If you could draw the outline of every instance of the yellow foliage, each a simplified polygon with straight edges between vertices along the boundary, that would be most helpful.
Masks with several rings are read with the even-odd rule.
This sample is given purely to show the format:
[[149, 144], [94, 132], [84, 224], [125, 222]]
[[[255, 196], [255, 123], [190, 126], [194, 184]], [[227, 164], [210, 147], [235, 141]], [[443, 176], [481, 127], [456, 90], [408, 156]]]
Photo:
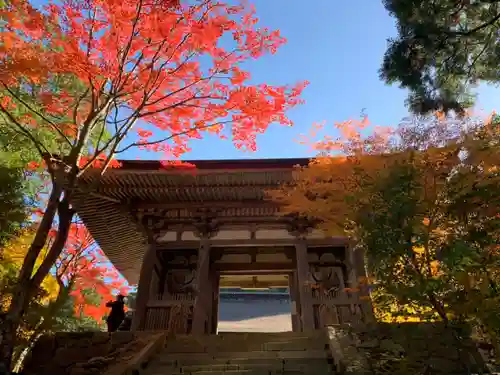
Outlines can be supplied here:
[[434, 277], [439, 276], [440, 272], [439, 270], [440, 264], [441, 263], [437, 260], [434, 260], [430, 262], [431, 274]]
[[414, 253], [419, 255], [423, 254], [425, 250], [424, 251], [424, 247], [420, 246], [414, 246], [412, 249]]
[[[9, 242], [3, 250], [4, 259], [0, 262], [0, 267], [5, 266], [9, 264], [19, 271], [34, 237], [36, 229], [31, 227], [24, 230], [20, 235]], [[50, 274], [44, 279], [41, 285], [46, 294], [39, 303], [46, 304], [56, 299], [59, 292], [59, 287], [55, 277]], [[42, 251], [35, 264], [35, 271], [40, 266], [46, 253]], [[1, 300], [3, 304], [2, 308], [5, 310], [8, 306], [10, 302], [10, 298], [5, 298]]]

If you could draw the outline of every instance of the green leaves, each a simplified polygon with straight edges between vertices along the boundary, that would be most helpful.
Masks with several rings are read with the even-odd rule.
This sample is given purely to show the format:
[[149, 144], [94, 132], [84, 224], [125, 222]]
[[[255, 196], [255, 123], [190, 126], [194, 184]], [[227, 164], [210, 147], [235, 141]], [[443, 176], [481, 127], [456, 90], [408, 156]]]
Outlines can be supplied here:
[[19, 230], [25, 222], [28, 216], [27, 205], [25, 199], [25, 182], [22, 170], [12, 168], [8, 168], [0, 166], [0, 248], [1, 250], [8, 240], [17, 235]]
[[496, 35], [500, 22], [500, 7], [498, 2], [470, 2], [450, 0], [425, 1], [405, 0], [384, 0], [385, 8], [397, 19], [398, 35], [397, 39], [390, 39], [380, 72], [381, 78], [388, 83], [399, 83], [401, 87], [408, 88], [410, 92], [407, 102], [411, 110], [416, 113], [426, 113], [434, 111], [455, 111], [459, 113], [472, 106], [474, 98], [470, 91], [478, 83], [485, 81], [492, 83], [498, 82], [500, 76], [497, 69], [500, 46]]

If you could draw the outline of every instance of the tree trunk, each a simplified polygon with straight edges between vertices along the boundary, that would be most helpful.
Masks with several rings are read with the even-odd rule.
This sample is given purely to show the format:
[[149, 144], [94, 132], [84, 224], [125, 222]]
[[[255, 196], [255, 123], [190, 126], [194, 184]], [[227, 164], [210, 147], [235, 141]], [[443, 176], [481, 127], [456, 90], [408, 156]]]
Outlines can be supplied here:
[[441, 302], [437, 299], [433, 293], [428, 293], [429, 300], [434, 309], [435, 310], [446, 325], [449, 323], [449, 320], [445, 310]]
[[[17, 285], [13, 293], [12, 301], [6, 314], [0, 324], [0, 368], [10, 369], [12, 364], [12, 356], [16, 338], [16, 333], [22, 318], [34, 291], [40, 286], [43, 280], [48, 274], [57, 258], [61, 253], [65, 245], [69, 232], [73, 216], [73, 212], [69, 205], [69, 196], [65, 194], [64, 199], [60, 201], [63, 190], [55, 184], [48, 203], [44, 216], [33, 241], [24, 260], [23, 264]], [[33, 277], [32, 276], [35, 262], [41, 250], [45, 245], [49, 232], [52, 227], [56, 211], [59, 212], [58, 232], [55, 240], [51, 247], [47, 256]]]
[[66, 243], [69, 233], [74, 213], [70, 206], [68, 193], [59, 204], [58, 211], [58, 229], [57, 234], [53, 243], [39, 268], [37, 270], [32, 279], [32, 284], [37, 287], [39, 287], [52, 268], [62, 252]]
[[24, 312], [24, 301], [29, 300], [28, 295], [28, 290], [30, 286], [29, 281], [23, 283], [19, 283], [16, 291], [15, 296], [12, 300], [9, 310], [0, 323], [0, 369], [10, 370], [11, 366], [13, 351], [15, 345], [17, 329], [21, 321], [22, 316]]

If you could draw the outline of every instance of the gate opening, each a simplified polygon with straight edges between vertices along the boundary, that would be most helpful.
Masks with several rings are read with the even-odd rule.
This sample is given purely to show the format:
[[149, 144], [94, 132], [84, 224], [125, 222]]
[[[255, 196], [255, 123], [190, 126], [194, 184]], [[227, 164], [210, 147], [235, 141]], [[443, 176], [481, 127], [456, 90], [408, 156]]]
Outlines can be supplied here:
[[218, 323], [217, 332], [283, 332], [292, 331], [292, 309], [288, 284], [288, 275], [221, 275], [219, 294]]

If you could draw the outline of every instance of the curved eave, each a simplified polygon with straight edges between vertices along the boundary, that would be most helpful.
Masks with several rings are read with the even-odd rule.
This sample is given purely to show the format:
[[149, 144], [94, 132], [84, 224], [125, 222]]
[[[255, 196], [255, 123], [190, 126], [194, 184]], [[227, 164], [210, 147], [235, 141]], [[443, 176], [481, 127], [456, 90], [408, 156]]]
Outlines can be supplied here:
[[132, 217], [131, 206], [143, 203], [155, 204], [174, 203], [180, 205], [194, 203], [198, 204], [220, 202], [229, 202], [236, 203], [246, 201], [254, 202], [264, 200], [266, 190], [278, 187], [282, 184], [291, 181], [293, 168], [298, 165], [306, 165], [309, 159], [259, 159], [255, 160], [220, 160], [186, 161], [196, 166], [195, 171], [176, 168], [164, 168], [159, 161], [121, 161], [121, 168], [108, 170], [103, 176], [96, 175], [96, 171], [90, 170], [82, 176], [79, 182], [79, 189], [73, 200], [74, 207], [94, 238], [114, 265], [132, 285], [137, 282], [141, 264], [147, 245], [145, 238]]

